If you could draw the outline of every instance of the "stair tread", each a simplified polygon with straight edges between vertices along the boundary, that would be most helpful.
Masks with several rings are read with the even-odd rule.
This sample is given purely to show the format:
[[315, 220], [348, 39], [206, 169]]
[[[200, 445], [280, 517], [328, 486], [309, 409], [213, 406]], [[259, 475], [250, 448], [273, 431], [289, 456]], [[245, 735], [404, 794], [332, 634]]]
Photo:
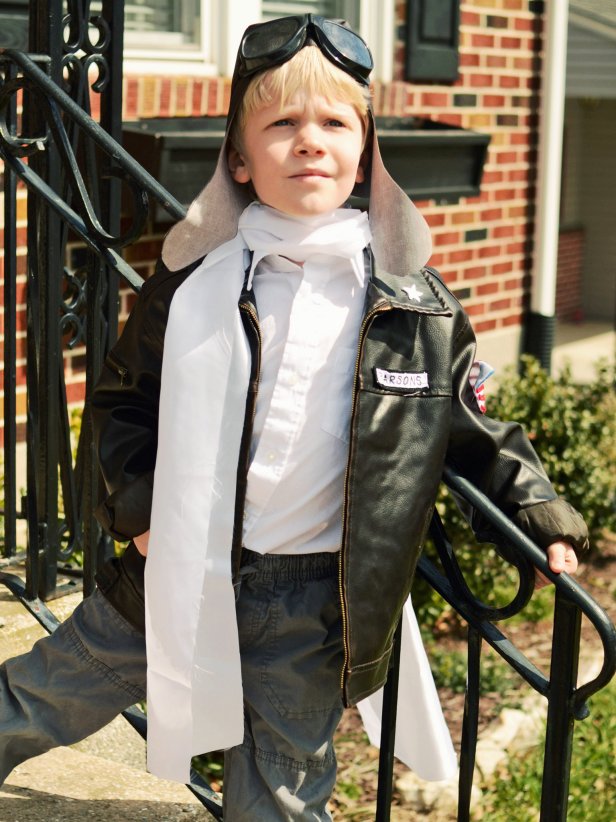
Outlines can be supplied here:
[[14, 770], [0, 789], [0, 822], [39, 822], [42, 818], [49, 822], [83, 822], [87, 820], [114, 822], [178, 822], [193, 819], [197, 822], [210, 822], [214, 819], [185, 786], [162, 780], [129, 765], [117, 763], [71, 748], [55, 749], [21, 764]]

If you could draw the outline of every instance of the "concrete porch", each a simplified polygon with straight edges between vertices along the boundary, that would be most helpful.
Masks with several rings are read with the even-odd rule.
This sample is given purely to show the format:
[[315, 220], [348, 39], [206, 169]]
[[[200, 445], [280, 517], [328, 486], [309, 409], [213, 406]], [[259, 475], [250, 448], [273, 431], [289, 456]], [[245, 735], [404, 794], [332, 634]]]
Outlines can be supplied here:
[[596, 371], [595, 365], [598, 361], [603, 360], [614, 366], [616, 359], [616, 330], [611, 323], [603, 321], [588, 321], [580, 323], [565, 322], [559, 321], [556, 328], [552, 362], [552, 374], [557, 374], [568, 362], [571, 366], [573, 375], [578, 382], [588, 382], [595, 378]]

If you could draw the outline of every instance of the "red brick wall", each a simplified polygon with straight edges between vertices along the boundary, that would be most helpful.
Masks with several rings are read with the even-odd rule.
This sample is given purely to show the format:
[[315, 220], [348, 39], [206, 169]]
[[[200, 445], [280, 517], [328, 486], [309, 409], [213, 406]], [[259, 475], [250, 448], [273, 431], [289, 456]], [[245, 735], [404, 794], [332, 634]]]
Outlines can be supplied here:
[[581, 303], [581, 281], [584, 247], [584, 230], [579, 228], [561, 230], [559, 235], [556, 300], [556, 315], [559, 319], [572, 321], [581, 321], [583, 317]]
[[[473, 0], [461, 3], [460, 76], [455, 85], [410, 86], [403, 84], [403, 42], [398, 42], [396, 78], [405, 90], [402, 104], [400, 93], [393, 96], [393, 114], [416, 114], [490, 134], [492, 138], [485, 167], [480, 196], [463, 199], [456, 205], [442, 207], [434, 203], [419, 204], [433, 229], [435, 252], [431, 262], [440, 269], [451, 288], [458, 293], [478, 333], [521, 324], [523, 302], [527, 289], [525, 278], [527, 244], [533, 233], [529, 220], [529, 200], [534, 170], [532, 110], [537, 89], [537, 77], [534, 69], [535, 29], [540, 20], [525, 0]], [[398, 2], [399, 25], [404, 26], [406, 2]], [[391, 106], [391, 91], [383, 95]]]
[[[26, 413], [25, 371], [26, 365], [26, 319], [25, 314], [26, 292], [26, 242], [27, 220], [27, 195], [24, 188], [20, 187], [18, 191], [17, 212], [17, 241], [18, 245], [16, 290], [17, 296], [17, 322], [18, 326], [16, 346], [17, 354], [17, 417], [21, 424], [25, 421]], [[3, 306], [4, 294], [4, 249], [5, 243], [3, 189], [3, 165], [0, 160], [0, 305]], [[4, 350], [3, 337], [5, 325], [4, 310], [0, 314], [0, 334], [2, 338], [0, 367], [1, 371], [0, 380], [4, 380]], [[3, 395], [3, 384], [0, 384], [0, 395]], [[0, 427], [4, 424], [0, 415]]]

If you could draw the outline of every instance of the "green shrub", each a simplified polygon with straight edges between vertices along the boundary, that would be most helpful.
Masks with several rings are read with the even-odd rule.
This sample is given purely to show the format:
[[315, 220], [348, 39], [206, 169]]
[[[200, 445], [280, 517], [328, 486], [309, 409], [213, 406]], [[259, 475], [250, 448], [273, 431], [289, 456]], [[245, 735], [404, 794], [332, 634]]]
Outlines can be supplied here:
[[523, 356], [519, 375], [512, 368], [505, 371], [498, 390], [490, 401], [489, 412], [495, 418], [520, 422], [525, 428], [556, 490], [584, 515], [594, 540], [606, 529], [616, 529], [616, 399], [614, 370], [599, 364], [594, 382], [582, 386], [573, 380], [570, 367], [565, 368], [556, 378], [550, 377], [532, 357]]
[[[609, 686], [592, 698], [590, 702], [591, 716], [575, 724], [572, 757], [571, 777], [567, 819], [571, 822], [612, 822], [616, 805], [616, 772], [614, 765], [616, 754], [616, 685], [613, 681]], [[483, 804], [482, 822], [509, 822], [514, 818], [535, 819], [540, 801], [543, 766], [543, 739], [540, 745], [525, 756], [516, 756], [498, 773], [486, 792]], [[518, 817], [511, 816], [513, 808], [517, 808], [526, 815]]]

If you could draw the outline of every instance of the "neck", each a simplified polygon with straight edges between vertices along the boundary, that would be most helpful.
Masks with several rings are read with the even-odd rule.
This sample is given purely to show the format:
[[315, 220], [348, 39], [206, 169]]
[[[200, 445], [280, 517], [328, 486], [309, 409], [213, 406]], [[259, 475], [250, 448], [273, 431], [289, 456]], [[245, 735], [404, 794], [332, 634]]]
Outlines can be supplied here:
[[303, 225], [312, 228], [317, 228], [338, 221], [346, 216], [351, 216], [360, 212], [356, 209], [345, 208], [344, 206], [325, 213], [313, 215], [292, 215], [260, 202], [256, 201], [251, 204], [250, 208], [256, 208], [263, 214], [278, 220], [282, 220], [287, 221], [291, 224]]

